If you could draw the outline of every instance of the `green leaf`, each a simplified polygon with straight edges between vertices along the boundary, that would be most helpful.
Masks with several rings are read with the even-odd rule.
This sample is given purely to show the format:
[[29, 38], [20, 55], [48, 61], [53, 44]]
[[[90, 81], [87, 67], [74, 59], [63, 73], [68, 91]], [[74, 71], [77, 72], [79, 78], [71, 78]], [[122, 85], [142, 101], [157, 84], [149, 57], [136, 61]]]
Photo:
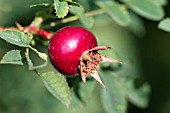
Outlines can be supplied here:
[[149, 84], [145, 83], [140, 87], [138, 88], [136, 88], [134, 82], [135, 82], [134, 80], [136, 79], [132, 78], [128, 78], [130, 79], [125, 79], [124, 84], [124, 85], [126, 91], [127, 99], [136, 106], [140, 107], [141, 108], [146, 108], [148, 106], [149, 100], [149, 95], [151, 91]]
[[158, 28], [168, 32], [170, 32], [170, 18], [167, 18], [163, 20], [159, 23]]
[[28, 63], [29, 70], [33, 70], [45, 67], [47, 66], [47, 62], [46, 60], [43, 64], [36, 66], [34, 66], [29, 56], [29, 49], [27, 47], [25, 54], [26, 59]]
[[112, 18], [114, 20], [119, 24], [123, 26], [127, 26], [130, 22], [130, 19], [127, 9], [121, 5], [113, 1], [97, 1], [96, 4], [100, 7], [104, 9], [102, 10], [105, 10], [107, 14], [109, 14]]
[[169, 2], [166, 0], [154, 0], [152, 1], [159, 5], [163, 5], [163, 6], [167, 4]]
[[41, 74], [41, 76], [46, 87], [52, 94], [52, 95], [58, 99], [65, 105], [66, 105], [68, 108], [71, 102], [71, 92], [69, 87], [64, 76], [58, 73], [56, 74], [53, 73], [55, 72], [47, 72], [49, 73], [45, 73]]
[[152, 1], [154, 0], [127, 0], [125, 1], [126, 3], [130, 8], [131, 9], [135, 12], [141, 16], [142, 16], [149, 19], [155, 20], [159, 20], [163, 18], [164, 14], [163, 8], [159, 5], [158, 5], [154, 2]]
[[0, 38], [1, 38], [12, 44], [22, 47], [29, 47], [30, 42], [31, 42], [32, 37], [25, 34], [25, 33], [18, 31], [17, 31], [4, 30], [0, 32]]
[[89, 98], [91, 97], [92, 93], [94, 90], [97, 82], [94, 80], [92, 81], [88, 81], [87, 80], [86, 85], [82, 82], [80, 84], [79, 89], [79, 93], [80, 97], [84, 102], [88, 102]]
[[84, 9], [77, 6], [73, 6], [68, 10], [73, 14], [78, 15], [82, 15], [84, 13]]
[[56, 15], [58, 18], [63, 18], [67, 15], [69, 8], [68, 3], [66, 2], [61, 2], [58, 0], [54, 0], [54, 7]]
[[109, 71], [101, 71], [100, 69], [100, 76], [101, 76], [104, 83], [107, 89], [102, 89], [102, 91], [101, 100], [104, 108], [107, 112], [108, 113], [126, 113], [127, 106], [127, 102], [125, 96], [124, 87], [122, 82], [121, 79], [120, 79], [113, 73]]
[[0, 62], [0, 64], [12, 64], [23, 65], [21, 56], [20, 55], [20, 51], [18, 50], [13, 50], [8, 52], [3, 56], [3, 57]]
[[82, 25], [87, 28], [91, 28], [94, 24], [94, 20], [93, 17], [88, 17], [84, 14], [80, 16], [80, 19], [79, 19]]

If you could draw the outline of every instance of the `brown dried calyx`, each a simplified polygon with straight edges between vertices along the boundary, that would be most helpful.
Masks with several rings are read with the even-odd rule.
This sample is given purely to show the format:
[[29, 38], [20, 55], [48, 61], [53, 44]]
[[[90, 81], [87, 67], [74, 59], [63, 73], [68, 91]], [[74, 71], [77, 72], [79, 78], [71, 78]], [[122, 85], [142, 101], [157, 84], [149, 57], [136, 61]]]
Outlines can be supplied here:
[[96, 47], [90, 50], [85, 51], [82, 56], [80, 60], [80, 64], [79, 69], [80, 67], [80, 73], [83, 81], [85, 85], [86, 83], [86, 77], [88, 76], [92, 76], [94, 78], [106, 89], [105, 85], [103, 83], [100, 78], [99, 73], [98, 75], [99, 64], [102, 62], [113, 62], [122, 63], [119, 61], [106, 56], [102, 55], [97, 52], [99, 50], [105, 50], [111, 48], [108, 46], [102, 46], [100, 47]]

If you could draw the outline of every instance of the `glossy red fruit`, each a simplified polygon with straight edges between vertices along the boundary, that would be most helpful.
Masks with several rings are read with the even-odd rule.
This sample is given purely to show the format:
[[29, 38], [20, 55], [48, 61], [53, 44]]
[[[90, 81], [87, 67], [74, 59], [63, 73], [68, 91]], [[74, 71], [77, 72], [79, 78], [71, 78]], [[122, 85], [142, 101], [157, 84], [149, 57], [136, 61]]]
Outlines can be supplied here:
[[49, 55], [52, 63], [57, 70], [63, 74], [69, 76], [75, 76], [79, 74], [80, 74], [82, 79], [85, 84], [86, 82], [86, 77], [91, 76], [94, 78], [105, 88], [105, 86], [101, 80], [98, 74], [99, 64], [102, 62], [116, 62], [120, 63], [119, 61], [112, 59], [106, 56], [102, 55], [97, 52], [99, 50], [105, 50], [111, 47], [106, 46], [98, 47], [97, 46], [97, 42], [95, 36], [89, 31], [81, 27], [72, 26], [68, 26], [59, 30], [53, 35], [52, 39], [49, 44]]
[[54, 34], [52, 39], [49, 45], [49, 54], [53, 64], [56, 69], [62, 73], [69, 76], [74, 76], [78, 74], [79, 74], [79, 67], [81, 55], [82, 55], [84, 51], [89, 50], [97, 46], [97, 42], [95, 37], [92, 33], [85, 29], [81, 27], [73, 26], [69, 26], [59, 30]]

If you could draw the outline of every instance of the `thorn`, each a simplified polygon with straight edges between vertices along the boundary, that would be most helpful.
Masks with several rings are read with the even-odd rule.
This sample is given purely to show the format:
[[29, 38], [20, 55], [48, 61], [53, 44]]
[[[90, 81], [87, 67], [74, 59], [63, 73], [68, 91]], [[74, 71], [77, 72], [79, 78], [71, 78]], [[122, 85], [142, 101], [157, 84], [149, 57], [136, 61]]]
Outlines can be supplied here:
[[97, 71], [94, 71], [96, 72], [90, 75], [95, 79], [102, 85], [105, 90], [107, 88], [105, 86], [101, 80], [99, 75]]
[[23, 31], [24, 30], [24, 26], [23, 28], [18, 22], [15, 22], [16, 25], [20, 31]]

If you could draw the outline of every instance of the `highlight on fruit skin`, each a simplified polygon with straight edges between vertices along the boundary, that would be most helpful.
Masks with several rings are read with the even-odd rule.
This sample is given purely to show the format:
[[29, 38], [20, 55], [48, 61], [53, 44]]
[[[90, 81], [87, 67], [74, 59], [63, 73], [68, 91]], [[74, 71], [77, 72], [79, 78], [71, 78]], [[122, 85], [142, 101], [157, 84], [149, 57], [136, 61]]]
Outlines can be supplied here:
[[67, 26], [57, 31], [53, 36], [49, 44], [48, 49], [50, 58], [53, 65], [58, 71], [67, 76], [76, 76], [80, 73], [82, 80], [86, 85], [86, 79], [88, 76], [92, 76], [94, 78], [105, 88], [106, 88], [102, 81], [101, 81], [100, 77], [98, 73], [99, 65], [102, 62], [113, 62], [122, 63], [117, 60], [111, 58], [100, 54], [97, 52], [100, 50], [106, 50], [110, 48], [109, 46], [104, 46], [98, 47], [97, 45], [97, 41], [95, 37], [91, 32], [84, 28], [76, 26]]

